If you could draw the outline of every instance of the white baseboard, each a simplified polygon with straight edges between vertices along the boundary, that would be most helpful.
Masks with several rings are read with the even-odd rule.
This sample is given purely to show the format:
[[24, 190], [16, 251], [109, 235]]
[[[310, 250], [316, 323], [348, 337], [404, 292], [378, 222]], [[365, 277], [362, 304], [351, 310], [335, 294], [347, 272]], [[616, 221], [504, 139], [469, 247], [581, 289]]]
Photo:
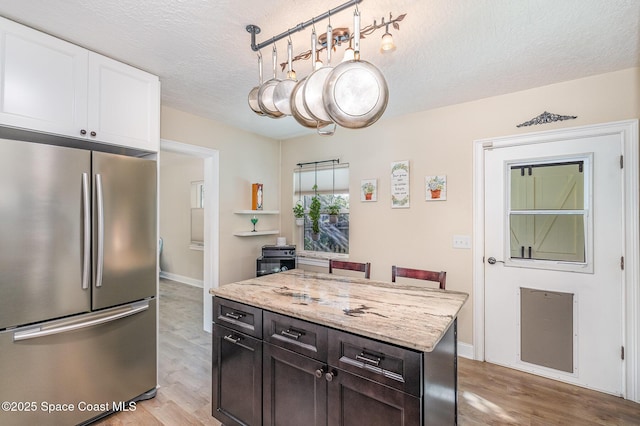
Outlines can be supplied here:
[[164, 278], [170, 280], [178, 282], [192, 286], [200, 288], [204, 288], [204, 284], [203, 280], [200, 280], [171, 273], [162, 271], [160, 273], [160, 278]]
[[465, 358], [467, 358], [473, 360], [474, 358], [474, 352], [473, 345], [465, 343], [459, 342], [458, 341], [457, 348], [457, 352], [458, 356]]

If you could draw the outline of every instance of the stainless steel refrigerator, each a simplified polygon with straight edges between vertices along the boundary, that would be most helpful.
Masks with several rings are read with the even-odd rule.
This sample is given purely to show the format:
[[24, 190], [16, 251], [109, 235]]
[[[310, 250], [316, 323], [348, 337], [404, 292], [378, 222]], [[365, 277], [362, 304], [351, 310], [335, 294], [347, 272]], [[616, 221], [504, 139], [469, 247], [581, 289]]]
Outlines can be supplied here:
[[111, 410], [136, 409], [135, 398], [154, 396], [156, 387], [157, 201], [156, 161], [88, 150], [11, 140], [0, 140], [0, 403], [0, 425], [69, 425], [82, 423]]

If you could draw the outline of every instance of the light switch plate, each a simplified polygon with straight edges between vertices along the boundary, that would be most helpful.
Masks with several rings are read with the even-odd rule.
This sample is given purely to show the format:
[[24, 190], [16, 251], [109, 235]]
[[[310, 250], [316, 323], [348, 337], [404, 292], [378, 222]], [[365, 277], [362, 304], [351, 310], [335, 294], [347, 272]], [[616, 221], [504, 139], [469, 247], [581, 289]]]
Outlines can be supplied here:
[[454, 235], [453, 238], [453, 248], [460, 249], [471, 249], [471, 237], [467, 235]]

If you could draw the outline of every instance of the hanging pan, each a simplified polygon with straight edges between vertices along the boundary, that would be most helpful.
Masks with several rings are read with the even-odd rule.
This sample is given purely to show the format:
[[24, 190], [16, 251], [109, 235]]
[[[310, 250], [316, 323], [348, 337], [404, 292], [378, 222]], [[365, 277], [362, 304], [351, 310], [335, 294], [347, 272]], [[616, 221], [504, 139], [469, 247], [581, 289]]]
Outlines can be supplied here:
[[273, 66], [273, 78], [263, 83], [258, 92], [258, 103], [260, 108], [265, 115], [272, 118], [280, 118], [285, 115], [277, 109], [274, 103], [274, 90], [276, 86], [280, 81], [280, 80], [276, 78], [277, 60], [277, 52], [274, 44], [272, 56]]
[[291, 40], [289, 40], [287, 45], [288, 57], [288, 73], [287, 78], [279, 82], [276, 86], [273, 93], [275, 107], [285, 115], [291, 115], [292, 113], [290, 101], [291, 95], [297, 82], [296, 78], [292, 78], [292, 52], [293, 50]]
[[360, 15], [357, 6], [354, 15], [354, 53], [355, 59], [341, 63], [332, 70], [325, 83], [323, 91], [323, 101], [330, 118], [339, 125], [348, 128], [363, 128], [371, 125], [377, 121], [385, 111], [388, 101], [388, 88], [385, 78], [378, 68], [366, 61], [360, 60]]
[[[318, 122], [307, 112], [303, 99], [303, 90], [308, 76], [299, 80], [293, 90], [290, 99], [290, 104], [292, 112], [292, 115], [297, 122], [301, 125], [308, 128], [318, 128]], [[310, 61], [312, 65], [312, 73], [314, 68], [314, 61], [316, 49], [316, 35], [315, 28], [312, 32], [311, 41], [311, 54]]]
[[257, 114], [262, 116], [264, 114], [260, 108], [258, 102], [258, 92], [263, 82], [262, 54], [258, 52], [259, 76], [259, 84], [250, 91], [248, 97], [248, 103], [251, 109]]
[[[323, 100], [323, 89], [325, 82], [333, 69], [330, 64], [333, 36], [333, 30], [329, 23], [327, 30], [326, 44], [327, 58], [327, 64], [315, 70], [308, 76], [303, 92], [303, 98], [304, 104], [309, 114], [321, 124], [319, 128], [325, 126], [332, 125], [335, 131], [335, 126], [325, 107]], [[330, 134], [334, 134], [332, 130]]]

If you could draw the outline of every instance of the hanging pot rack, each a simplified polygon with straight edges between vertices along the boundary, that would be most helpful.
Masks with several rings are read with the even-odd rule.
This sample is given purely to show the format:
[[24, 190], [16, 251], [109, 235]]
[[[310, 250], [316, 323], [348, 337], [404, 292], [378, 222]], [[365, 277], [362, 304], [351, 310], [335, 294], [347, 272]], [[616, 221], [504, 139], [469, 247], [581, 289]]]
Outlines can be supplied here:
[[361, 3], [363, 0], [351, 0], [347, 2], [327, 11], [327, 12], [312, 18], [305, 22], [301, 23], [296, 26], [285, 31], [261, 43], [256, 44], [256, 35], [262, 31], [259, 26], [252, 24], [246, 26], [246, 30], [251, 34], [251, 48], [253, 51], [257, 51], [297, 32], [301, 31], [311, 25], [328, 18], [332, 15], [352, 6]]
[[[376, 19], [373, 23], [365, 27], [360, 30], [360, 38], [363, 39], [377, 30], [381, 28], [386, 28], [391, 24], [395, 30], [399, 30], [399, 23], [406, 17], [406, 13], [400, 15], [394, 18], [390, 12], [389, 14], [389, 20], [386, 22], [384, 16], [378, 24]], [[353, 39], [354, 34], [349, 32], [349, 28], [335, 28], [333, 31], [333, 38], [338, 45], [343, 42], [348, 43]], [[324, 33], [318, 36], [318, 43], [322, 46], [315, 51], [319, 54], [327, 48], [326, 40], [327, 36]], [[309, 59], [311, 55], [311, 49], [310, 49], [297, 55], [292, 58], [292, 63], [296, 61]], [[280, 65], [283, 72], [288, 63], [283, 61]]]
[[[387, 28], [382, 40], [381, 51], [396, 50], [389, 29], [389, 25], [399, 31], [399, 23], [407, 14], [401, 14], [394, 19], [390, 12], [387, 22], [383, 16], [379, 25], [375, 19], [371, 25], [361, 28], [358, 5], [363, 0], [350, 0], [338, 6], [293, 27], [261, 43], [256, 43], [256, 35], [262, 31], [257, 25], [251, 24], [246, 26], [246, 30], [251, 34], [251, 49], [260, 55], [260, 49], [273, 44], [274, 58], [274, 80], [276, 60], [276, 42], [288, 36], [290, 44], [292, 34], [313, 25], [312, 40], [312, 49], [302, 53], [293, 58], [289, 55], [288, 61], [282, 64], [283, 69], [288, 64], [290, 68], [287, 78], [296, 81], [295, 73], [291, 65], [293, 61], [310, 58], [315, 61], [312, 74], [296, 82], [290, 100], [291, 105], [299, 105], [300, 97], [308, 109], [306, 96], [300, 96], [300, 87], [308, 87], [304, 80], [315, 77], [317, 73], [329, 71], [329, 75], [340, 73], [356, 74], [357, 83], [352, 79], [343, 79], [348, 84], [338, 84], [333, 80], [324, 82], [321, 87], [313, 86], [305, 94], [309, 95], [316, 113], [326, 113], [330, 117], [326, 123], [327, 117], [313, 114], [319, 135], [332, 135], [333, 131], [322, 133], [321, 129], [326, 124], [332, 124], [335, 131], [336, 124], [349, 128], [360, 128], [369, 126], [379, 119], [387, 106], [388, 92], [386, 80], [380, 71], [371, 63], [361, 60], [359, 54], [360, 40], [380, 28]], [[327, 49], [333, 49], [348, 41], [349, 46], [341, 63], [334, 68], [324, 65], [314, 53]], [[354, 18], [354, 35], [350, 32], [348, 27], [332, 29], [331, 24], [331, 15], [339, 12], [355, 5]], [[329, 19], [328, 30], [321, 42], [318, 50], [315, 29], [316, 20], [319, 24], [323, 19]], [[290, 113], [301, 124], [306, 127], [312, 127], [299, 119], [294, 107]], [[376, 102], [360, 101], [364, 92]], [[344, 98], [348, 98], [346, 104], [338, 105]], [[364, 71], [367, 78], [359, 79]], [[327, 51], [327, 61], [330, 62], [329, 55], [331, 51]], [[260, 104], [261, 111], [267, 113]], [[261, 90], [268, 82], [261, 85]], [[370, 108], [362, 111], [363, 107]], [[345, 110], [344, 105], [350, 107]]]

